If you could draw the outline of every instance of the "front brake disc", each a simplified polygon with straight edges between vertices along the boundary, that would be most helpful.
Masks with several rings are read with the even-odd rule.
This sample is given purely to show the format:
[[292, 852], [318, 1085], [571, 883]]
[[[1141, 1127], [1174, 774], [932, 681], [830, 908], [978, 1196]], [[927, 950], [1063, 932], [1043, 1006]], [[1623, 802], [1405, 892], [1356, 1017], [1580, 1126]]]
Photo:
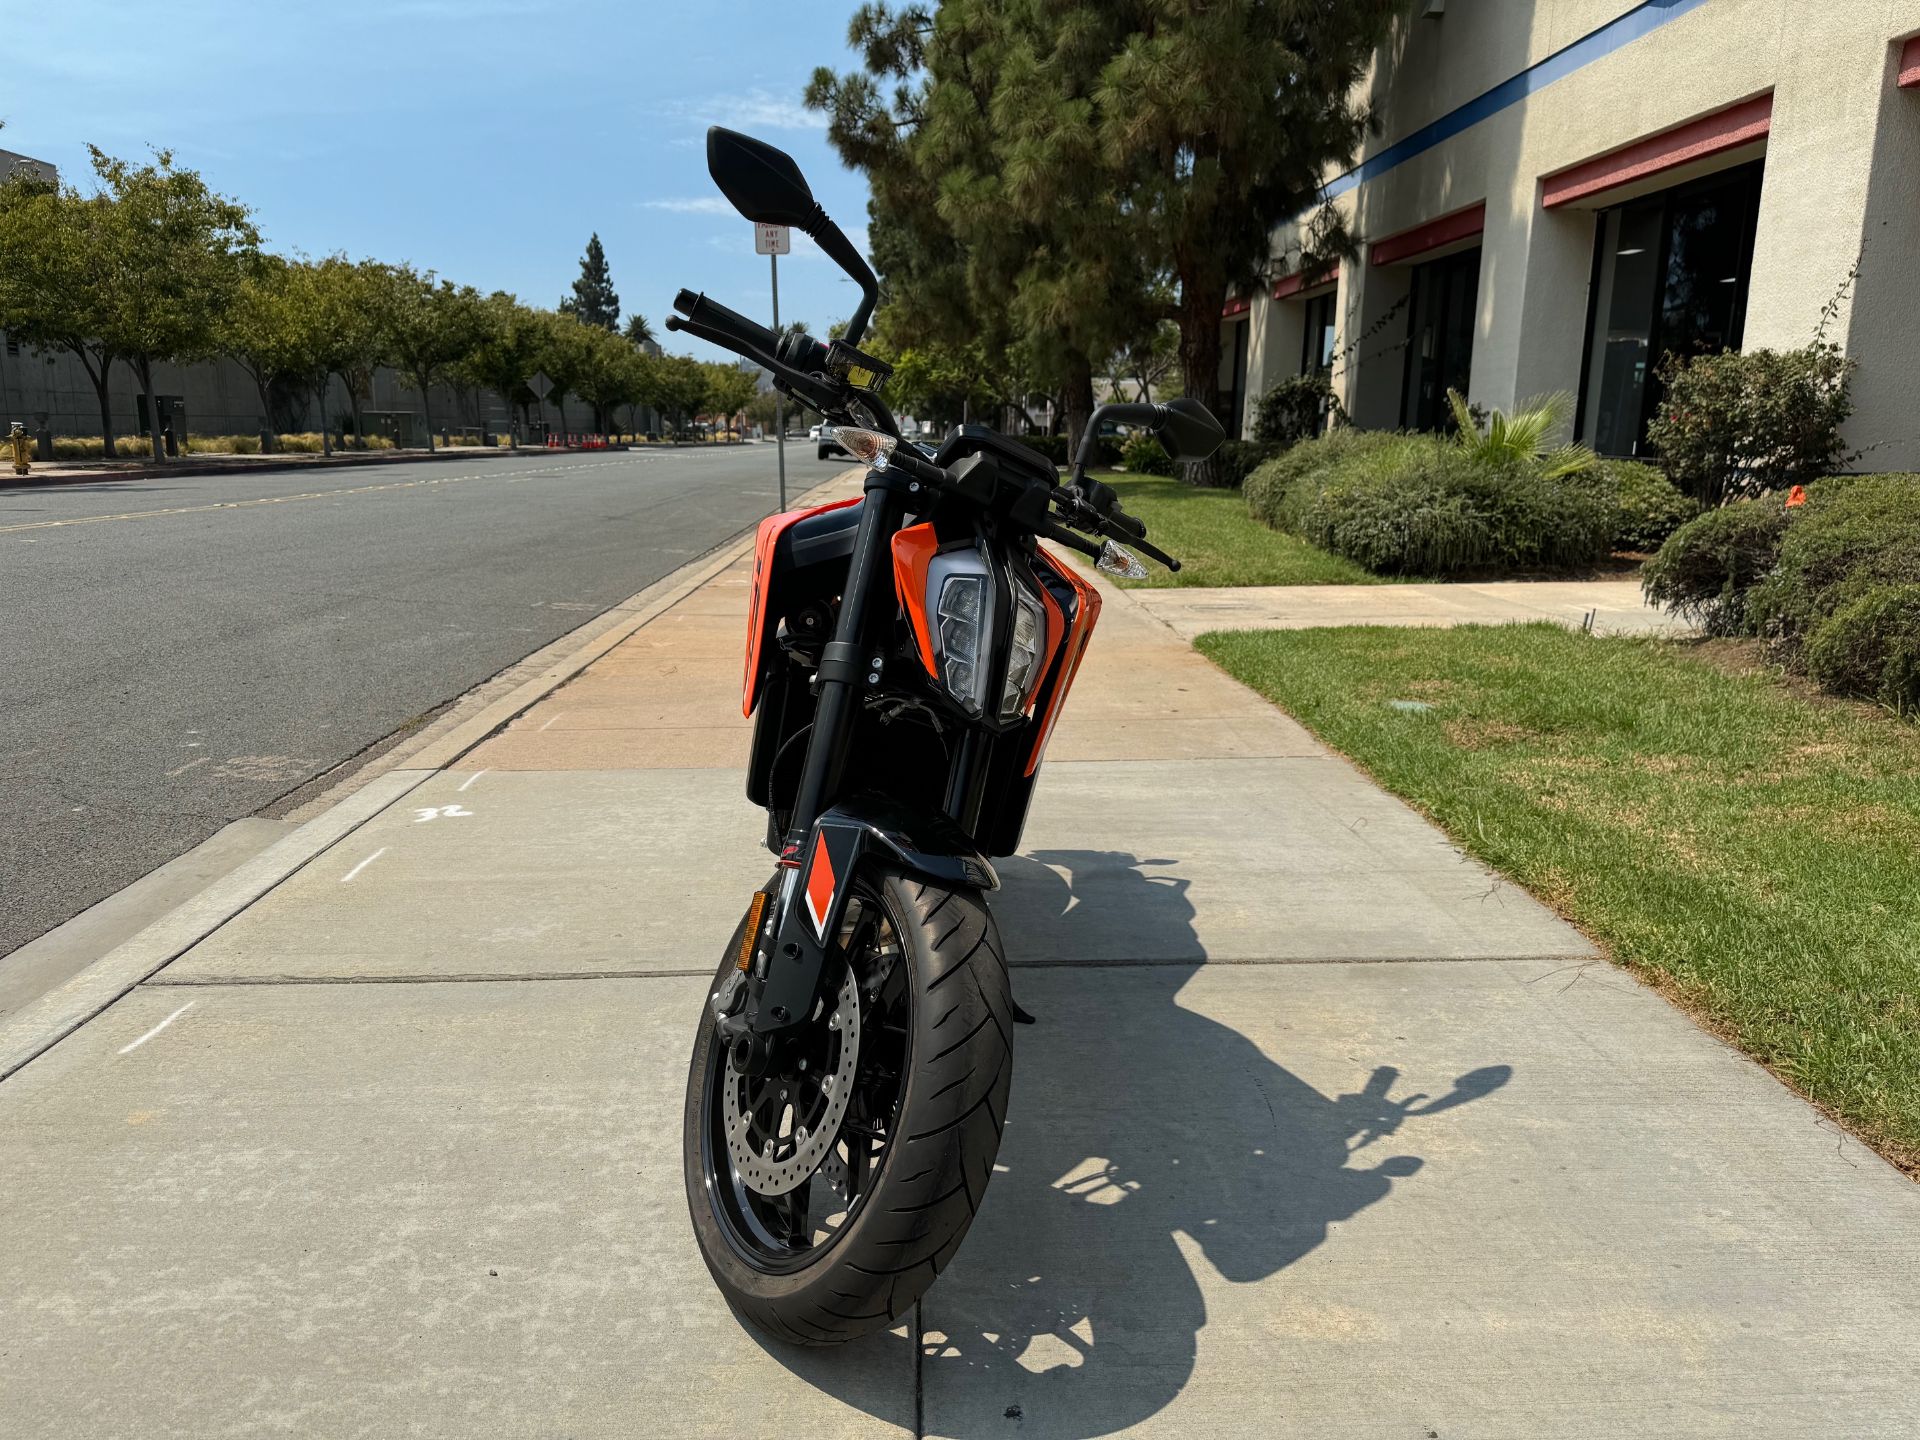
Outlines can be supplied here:
[[734, 1169], [751, 1190], [767, 1196], [785, 1195], [805, 1183], [827, 1155], [837, 1136], [852, 1093], [860, 1041], [860, 1009], [857, 983], [849, 966], [843, 973], [834, 1008], [811, 1021], [784, 1048], [787, 1058], [778, 1071], [750, 1077], [735, 1070], [730, 1056], [724, 1069], [724, 1104], [727, 1147]]

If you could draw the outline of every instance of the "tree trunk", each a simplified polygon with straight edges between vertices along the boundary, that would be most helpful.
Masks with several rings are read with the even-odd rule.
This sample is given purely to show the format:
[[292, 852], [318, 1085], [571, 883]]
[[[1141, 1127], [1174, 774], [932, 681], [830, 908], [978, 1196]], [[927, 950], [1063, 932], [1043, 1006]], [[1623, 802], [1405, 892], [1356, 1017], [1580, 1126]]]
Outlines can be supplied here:
[[109, 391], [110, 371], [115, 359], [111, 354], [103, 354], [97, 371], [82, 346], [69, 347], [80, 358], [94, 386], [100, 406], [103, 458], [110, 459], [117, 458], [113, 429]]
[[423, 375], [419, 377], [422, 402], [422, 415], [426, 430], [427, 446], [430, 454], [436, 452], [431, 414], [430, 393], [431, 380], [429, 376]]
[[150, 442], [152, 458], [155, 463], [164, 464], [166, 460], [159, 413], [158, 400], [151, 378], [151, 360], [139, 356], [132, 363], [148, 398], [148, 437]]
[[1069, 360], [1064, 390], [1063, 408], [1067, 431], [1069, 457], [1077, 461], [1083, 436], [1094, 410], [1092, 365], [1084, 355], [1076, 354]]
[[[1218, 383], [1222, 326], [1221, 314], [1226, 302], [1226, 285], [1194, 285], [1182, 277], [1181, 300], [1177, 317], [1179, 329], [1179, 353], [1186, 396], [1202, 404], [1227, 426], [1227, 419], [1219, 416], [1220, 390]], [[1211, 459], [1186, 466], [1184, 477], [1188, 483], [1203, 487], [1215, 485], [1215, 470]]]
[[560, 424], [560, 443], [564, 446], [567, 442], [567, 422], [565, 404], [565, 388], [556, 386], [554, 391], [554, 395], [559, 416]]
[[259, 372], [250, 371], [262, 406], [262, 425], [261, 434], [263, 454], [272, 454], [275, 436], [272, 413], [267, 384]]
[[330, 458], [332, 454], [331, 432], [329, 427], [327, 410], [328, 392], [331, 376], [329, 372], [322, 372], [317, 378], [315, 391], [319, 418], [319, 429], [322, 437], [323, 455]]

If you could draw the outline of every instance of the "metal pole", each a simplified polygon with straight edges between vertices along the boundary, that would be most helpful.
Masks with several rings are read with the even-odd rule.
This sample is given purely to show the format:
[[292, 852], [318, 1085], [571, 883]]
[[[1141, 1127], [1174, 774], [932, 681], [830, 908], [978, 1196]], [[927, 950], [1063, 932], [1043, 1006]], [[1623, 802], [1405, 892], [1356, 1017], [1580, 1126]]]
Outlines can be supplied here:
[[[783, 513], [787, 508], [786, 479], [784, 459], [784, 397], [776, 390], [776, 429], [779, 482], [779, 508]], [[777, 340], [780, 330], [778, 304], [777, 255], [770, 255], [773, 319], [773, 327]]]

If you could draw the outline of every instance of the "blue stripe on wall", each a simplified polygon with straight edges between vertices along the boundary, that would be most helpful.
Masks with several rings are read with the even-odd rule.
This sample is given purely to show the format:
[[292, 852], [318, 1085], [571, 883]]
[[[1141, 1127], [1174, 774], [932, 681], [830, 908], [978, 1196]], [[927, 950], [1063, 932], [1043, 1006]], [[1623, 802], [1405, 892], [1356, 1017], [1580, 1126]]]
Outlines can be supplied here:
[[1391, 145], [1326, 185], [1324, 194], [1329, 200], [1389, 171], [1574, 72], [1618, 50], [1704, 4], [1708, 0], [1649, 0]]

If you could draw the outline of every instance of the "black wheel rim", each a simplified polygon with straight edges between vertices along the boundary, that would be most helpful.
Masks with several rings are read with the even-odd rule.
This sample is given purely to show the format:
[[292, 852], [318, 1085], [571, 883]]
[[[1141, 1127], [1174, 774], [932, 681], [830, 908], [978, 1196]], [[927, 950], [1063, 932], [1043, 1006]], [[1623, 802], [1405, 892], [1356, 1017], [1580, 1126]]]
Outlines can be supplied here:
[[786, 1274], [815, 1264], [851, 1227], [884, 1175], [909, 1069], [913, 985], [903, 930], [875, 887], [860, 883], [849, 901], [823, 988], [831, 995], [851, 972], [859, 1013], [859, 1043], [844, 1111], [822, 1157], [801, 1182], [780, 1196], [763, 1193], [743, 1177], [727, 1144], [728, 1125], [744, 1114], [755, 1150], [771, 1142], [777, 1153], [826, 1109], [818, 1077], [831, 1073], [839, 1037], [827, 1026], [835, 1007], [823, 1001], [767, 1073], [744, 1085], [729, 1073], [722, 1046], [709, 1042], [702, 1098], [702, 1163], [711, 1210], [731, 1250], [752, 1269], [767, 1274]]

